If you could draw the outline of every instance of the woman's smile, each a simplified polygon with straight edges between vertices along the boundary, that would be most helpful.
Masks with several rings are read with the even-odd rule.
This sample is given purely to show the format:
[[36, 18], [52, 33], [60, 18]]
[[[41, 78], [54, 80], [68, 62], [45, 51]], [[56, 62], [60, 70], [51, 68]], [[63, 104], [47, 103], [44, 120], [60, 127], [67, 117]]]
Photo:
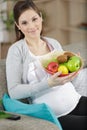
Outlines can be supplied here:
[[29, 30], [28, 33], [34, 34], [37, 33], [38, 29], [31, 29], [33, 30]]

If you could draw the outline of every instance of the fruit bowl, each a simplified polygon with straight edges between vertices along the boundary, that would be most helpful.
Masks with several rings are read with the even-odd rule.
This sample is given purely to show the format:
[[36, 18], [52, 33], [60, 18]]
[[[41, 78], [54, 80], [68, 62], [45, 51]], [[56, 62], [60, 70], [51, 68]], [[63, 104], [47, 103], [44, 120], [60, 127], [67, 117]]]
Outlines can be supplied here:
[[42, 65], [46, 72], [48, 72], [48, 73], [53, 75], [53, 74], [57, 72], [61, 72], [60, 78], [61, 77], [66, 76], [70, 74], [71, 73], [79, 71], [83, 66], [83, 62], [82, 58], [78, 55], [72, 52], [68, 51], [59, 51], [61, 52], [57, 51], [52, 51], [52, 52], [47, 54], [43, 57], [40, 59], [40, 61]]

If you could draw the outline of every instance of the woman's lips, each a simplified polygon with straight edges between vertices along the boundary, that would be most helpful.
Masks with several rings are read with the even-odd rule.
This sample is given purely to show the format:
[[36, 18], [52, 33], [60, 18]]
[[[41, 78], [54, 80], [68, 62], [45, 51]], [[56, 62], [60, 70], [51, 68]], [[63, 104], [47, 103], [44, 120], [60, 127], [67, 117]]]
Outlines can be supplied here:
[[33, 30], [27, 32], [29, 33], [33, 33], [37, 32], [38, 29]]

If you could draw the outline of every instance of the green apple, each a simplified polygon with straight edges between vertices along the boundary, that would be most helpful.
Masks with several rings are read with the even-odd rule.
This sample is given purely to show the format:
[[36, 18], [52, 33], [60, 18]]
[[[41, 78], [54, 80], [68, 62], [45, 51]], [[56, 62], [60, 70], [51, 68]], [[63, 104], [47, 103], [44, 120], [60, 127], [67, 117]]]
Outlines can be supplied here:
[[81, 65], [81, 61], [80, 57], [76, 56], [72, 56], [69, 60], [68, 59], [67, 66], [70, 72], [74, 72], [80, 69]]
[[65, 63], [62, 63], [62, 65], [66, 66], [68, 69], [67, 65], [67, 62], [63, 62]]

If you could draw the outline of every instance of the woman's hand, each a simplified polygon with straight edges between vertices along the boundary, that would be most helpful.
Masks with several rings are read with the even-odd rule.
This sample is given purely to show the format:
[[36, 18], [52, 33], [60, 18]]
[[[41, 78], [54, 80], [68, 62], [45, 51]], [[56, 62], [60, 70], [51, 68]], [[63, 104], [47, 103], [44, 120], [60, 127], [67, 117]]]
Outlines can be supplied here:
[[62, 85], [73, 80], [78, 74], [79, 71], [71, 73], [69, 75], [61, 77], [59, 77], [61, 74], [61, 72], [58, 72], [53, 75], [52, 76], [48, 78], [48, 83], [50, 87], [54, 87], [58, 85]]

